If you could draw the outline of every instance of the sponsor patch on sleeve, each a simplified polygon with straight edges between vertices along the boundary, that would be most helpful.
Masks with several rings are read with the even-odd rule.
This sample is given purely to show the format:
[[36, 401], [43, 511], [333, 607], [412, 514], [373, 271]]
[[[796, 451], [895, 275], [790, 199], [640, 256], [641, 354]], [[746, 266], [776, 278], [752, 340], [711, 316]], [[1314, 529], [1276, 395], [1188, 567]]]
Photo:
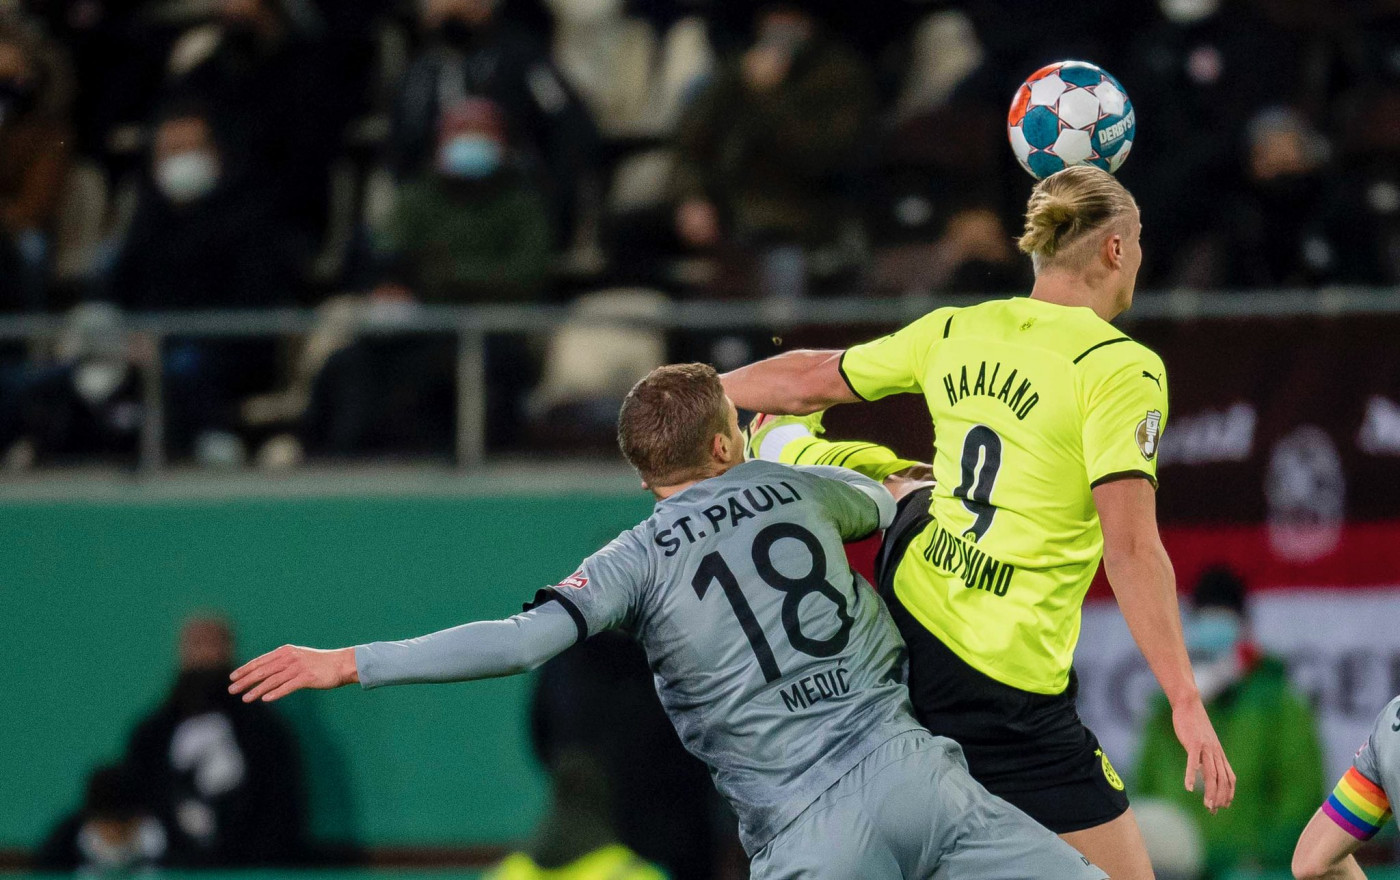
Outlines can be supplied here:
[[589, 581], [581, 570], [576, 572], [556, 585], [557, 588], [581, 589], [587, 585]]

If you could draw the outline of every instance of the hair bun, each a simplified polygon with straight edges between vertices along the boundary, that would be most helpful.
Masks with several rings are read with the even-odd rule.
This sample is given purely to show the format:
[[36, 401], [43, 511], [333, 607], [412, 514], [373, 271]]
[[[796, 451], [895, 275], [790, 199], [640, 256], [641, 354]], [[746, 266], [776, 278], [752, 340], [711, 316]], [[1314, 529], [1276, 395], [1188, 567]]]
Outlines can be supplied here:
[[1089, 230], [1099, 227], [1117, 215], [1135, 207], [1131, 197], [1118, 181], [1106, 172], [1089, 166], [1072, 166], [1040, 182], [1033, 191], [1027, 206], [1024, 233], [1018, 241], [1020, 250], [1035, 257], [1051, 258], [1065, 245]]

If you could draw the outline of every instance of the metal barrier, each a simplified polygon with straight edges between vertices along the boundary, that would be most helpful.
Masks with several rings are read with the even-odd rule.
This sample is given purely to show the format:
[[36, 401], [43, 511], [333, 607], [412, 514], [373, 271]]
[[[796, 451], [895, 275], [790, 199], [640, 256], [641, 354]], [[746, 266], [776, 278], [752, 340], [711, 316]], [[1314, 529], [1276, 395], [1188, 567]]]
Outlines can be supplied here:
[[[907, 323], [938, 307], [972, 305], [990, 297], [967, 295], [912, 295], [892, 298], [847, 297], [809, 300], [699, 301], [672, 302], [660, 315], [631, 318], [579, 314], [565, 306], [507, 305], [467, 307], [423, 306], [390, 325], [367, 324], [357, 329], [364, 334], [449, 333], [455, 335], [457, 403], [455, 457], [459, 467], [470, 470], [485, 463], [485, 339], [494, 333], [542, 333], [567, 324], [623, 325], [682, 331], [750, 330], [758, 326], [779, 333], [795, 327], [895, 326]], [[159, 351], [171, 337], [274, 337], [307, 334], [317, 323], [316, 313], [310, 310], [270, 310], [131, 314], [126, 317], [123, 329], [140, 342], [144, 422], [141, 427], [139, 465], [142, 474], [154, 476], [165, 468], [163, 391]], [[1326, 288], [1315, 290], [1224, 292], [1179, 291], [1137, 294], [1133, 308], [1119, 323], [1159, 319], [1324, 317], [1400, 313], [1400, 289]], [[65, 325], [64, 317], [54, 315], [0, 316], [0, 340], [38, 341], [56, 335]]]

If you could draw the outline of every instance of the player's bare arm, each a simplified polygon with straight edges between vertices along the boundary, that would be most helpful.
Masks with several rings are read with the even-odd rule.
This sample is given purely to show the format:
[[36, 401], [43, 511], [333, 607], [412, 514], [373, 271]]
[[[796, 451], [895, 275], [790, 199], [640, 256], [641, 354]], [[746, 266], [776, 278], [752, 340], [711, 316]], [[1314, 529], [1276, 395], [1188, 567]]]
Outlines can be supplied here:
[[1184, 782], [1186, 790], [1194, 792], [1198, 771], [1205, 779], [1204, 804], [1213, 812], [1232, 803], [1236, 780], [1197, 689], [1184, 642], [1176, 594], [1175, 575], [1157, 529], [1154, 488], [1147, 479], [1127, 478], [1099, 485], [1092, 491], [1104, 534], [1104, 567], [1129, 629], [1172, 706], [1174, 729], [1188, 756]]
[[843, 352], [838, 350], [799, 350], [785, 353], [735, 370], [720, 376], [726, 393], [738, 407], [759, 412], [783, 415], [804, 415], [817, 412], [836, 404], [856, 402], [860, 400], [841, 375], [840, 364]]
[[301, 689], [331, 689], [359, 682], [353, 647], [327, 650], [291, 645], [284, 645], [254, 659], [231, 673], [230, 693], [242, 694], [244, 702], [252, 702], [259, 699], [270, 702]]
[[1292, 862], [1292, 873], [1297, 880], [1364, 880], [1365, 875], [1352, 854], [1363, 842], [1341, 828], [1321, 810], [1318, 810], [1303, 832], [1295, 849]]

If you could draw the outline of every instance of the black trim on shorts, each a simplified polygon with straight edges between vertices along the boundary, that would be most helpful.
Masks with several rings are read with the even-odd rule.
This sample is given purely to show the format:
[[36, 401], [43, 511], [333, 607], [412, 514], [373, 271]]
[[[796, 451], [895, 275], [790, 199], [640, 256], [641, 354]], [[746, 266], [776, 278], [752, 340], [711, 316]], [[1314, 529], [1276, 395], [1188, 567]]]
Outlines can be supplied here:
[[843, 351], [838, 361], [838, 371], [841, 377], [849, 389], [859, 400], [868, 402], [868, 398], [863, 395], [856, 389], [845, 370], [844, 365], [844, 359], [850, 349]]
[[555, 588], [551, 587], [538, 590], [533, 599], [522, 606], [522, 611], [529, 611], [539, 607], [550, 601], [556, 601], [563, 607], [575, 624], [578, 633], [576, 643], [584, 641], [588, 636], [588, 629], [586, 621], [581, 612], [573, 601], [560, 594]]
[[1089, 354], [1102, 347], [1121, 342], [1129, 342], [1134, 341], [1129, 337], [1124, 336], [1103, 341], [1092, 346], [1074, 359], [1073, 363], [1077, 364]]
[[1158, 486], [1158, 480], [1147, 472], [1142, 470], [1133, 469], [1106, 474], [1091, 483], [1091, 488], [1096, 488], [1101, 485], [1122, 480], [1140, 478], [1150, 482], [1155, 490]]

